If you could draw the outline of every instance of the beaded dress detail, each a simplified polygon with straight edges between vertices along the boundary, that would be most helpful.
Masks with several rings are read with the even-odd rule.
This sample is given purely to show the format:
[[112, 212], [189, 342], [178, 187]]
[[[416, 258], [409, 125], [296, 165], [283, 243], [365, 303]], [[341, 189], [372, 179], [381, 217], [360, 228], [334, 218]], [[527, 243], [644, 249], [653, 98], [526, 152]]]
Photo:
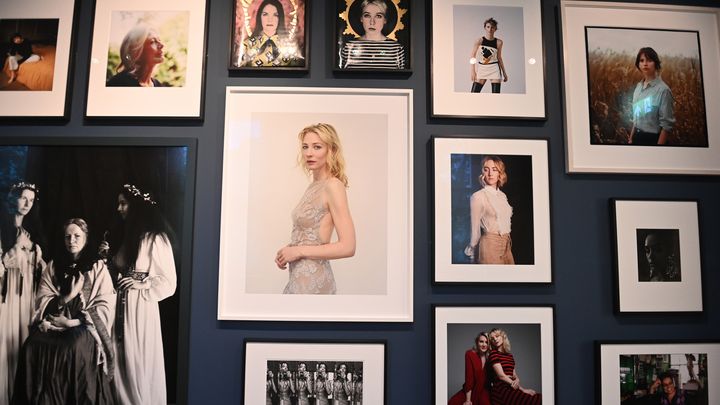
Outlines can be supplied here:
[[[329, 242], [321, 240], [319, 233], [321, 220], [329, 212], [324, 201], [323, 196], [328, 180], [318, 180], [309, 185], [300, 201], [292, 213], [293, 225], [290, 246], [312, 246], [325, 244]], [[289, 281], [284, 290], [283, 294], [335, 294], [337, 288], [329, 261], [325, 259], [301, 259], [289, 264]]]

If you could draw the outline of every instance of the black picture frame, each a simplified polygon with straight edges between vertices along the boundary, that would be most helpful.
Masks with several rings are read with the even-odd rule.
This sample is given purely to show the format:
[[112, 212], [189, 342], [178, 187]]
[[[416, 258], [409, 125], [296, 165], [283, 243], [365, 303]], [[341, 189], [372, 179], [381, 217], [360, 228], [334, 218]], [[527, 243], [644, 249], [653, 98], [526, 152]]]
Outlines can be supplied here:
[[[372, 45], [373, 41], [363, 40], [364, 30], [361, 19], [363, 11], [361, 7], [362, 0], [335, 0], [335, 5], [333, 9], [334, 27], [334, 37], [332, 65], [334, 73], [364, 72], [369, 73], [398, 73], [406, 75], [412, 73], [411, 22], [411, 10], [412, 6], [410, 0], [378, 0], [383, 2], [385, 9], [384, 25], [380, 34], [386, 38], [382, 41], [376, 41], [385, 45]], [[380, 60], [385, 53], [391, 56], [380, 61]], [[347, 55], [356, 54], [354, 61]], [[387, 66], [378, 66], [379, 62]], [[395, 67], [389, 66], [395, 63]]]
[[[271, 4], [280, 3], [283, 7], [285, 20], [290, 22], [290, 39], [285, 47], [281, 45], [273, 48], [274, 42], [268, 46], [270, 50], [279, 48], [279, 56], [275, 56], [276, 60], [282, 59], [282, 49], [295, 48], [295, 54], [299, 50], [301, 54], [298, 60], [285, 62], [279, 61], [276, 65], [264, 66], [257, 61], [254, 66], [251, 60], [243, 62], [246, 55], [244, 47], [254, 42], [251, 29], [256, 25], [253, 20], [264, 0], [233, 0], [233, 10], [231, 20], [231, 34], [229, 42], [228, 69], [232, 74], [248, 74], [255, 73], [259, 74], [271, 72], [294, 72], [301, 74], [308, 72], [310, 68], [310, 16], [311, 12], [310, 8], [311, 0], [273, 0]], [[265, 48], [264, 44], [259, 46]]]
[[[160, 205], [168, 207], [165, 213], [177, 239], [172, 241], [177, 277], [175, 294], [159, 302], [163, 341], [168, 400], [173, 403], [188, 404], [190, 309], [195, 191], [197, 156], [197, 139], [191, 138], [123, 137], [0, 137], [0, 163], [0, 186], [3, 193], [7, 192], [9, 185], [18, 179], [19, 167], [16, 163], [25, 159], [24, 180], [35, 182], [40, 192], [40, 219], [49, 223], [44, 225], [47, 235], [61, 235], [57, 228], [69, 217], [86, 217], [90, 230], [89, 243], [98, 243], [104, 238], [103, 231], [113, 221], [110, 215], [116, 214], [117, 194], [125, 180], [155, 186], [163, 191], [155, 193], [155, 187], [150, 188]], [[160, 178], [170, 179], [168, 184], [158, 186]], [[66, 209], [66, 215], [57, 214], [61, 206]], [[82, 196], [79, 203], [75, 195], [80, 190]], [[58, 246], [58, 240], [51, 243]], [[184, 175], [180, 171], [184, 166]]]

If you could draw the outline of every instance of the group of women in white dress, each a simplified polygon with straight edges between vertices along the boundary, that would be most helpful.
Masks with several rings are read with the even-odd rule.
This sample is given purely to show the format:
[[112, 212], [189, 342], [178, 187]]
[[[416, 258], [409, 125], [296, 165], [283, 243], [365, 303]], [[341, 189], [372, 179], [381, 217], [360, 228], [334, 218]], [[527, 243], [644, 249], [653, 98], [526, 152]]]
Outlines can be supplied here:
[[118, 193], [119, 226], [98, 247], [90, 244], [90, 225], [82, 218], [70, 218], [62, 226], [64, 250], [50, 259], [44, 252], [47, 246], [39, 216], [39, 190], [33, 183], [18, 182], [10, 188], [7, 211], [2, 216], [0, 283], [2, 287], [0, 302], [0, 405], [15, 404], [166, 404], [164, 361], [158, 302], [174, 294], [176, 286], [176, 275], [171, 240], [173, 233], [152, 195], [126, 183]]
[[281, 362], [278, 368], [276, 377], [272, 370], [267, 370], [266, 387], [266, 405], [359, 405], [363, 403], [363, 390], [362, 373], [355, 370], [348, 372], [347, 365], [343, 363], [338, 363], [333, 374], [329, 375], [325, 362], [317, 364], [317, 371], [311, 373], [307, 370], [306, 363], [298, 363], [296, 372], [289, 371], [288, 362]]

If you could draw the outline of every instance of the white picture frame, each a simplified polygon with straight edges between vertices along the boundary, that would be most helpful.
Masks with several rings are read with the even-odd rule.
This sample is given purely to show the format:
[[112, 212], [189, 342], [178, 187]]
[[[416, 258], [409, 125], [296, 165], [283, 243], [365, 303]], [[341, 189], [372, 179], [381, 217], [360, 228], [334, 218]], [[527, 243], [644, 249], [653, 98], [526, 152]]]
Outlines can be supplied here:
[[[435, 268], [433, 279], [435, 283], [476, 283], [481, 282], [504, 283], [552, 283], [548, 140], [433, 137], [435, 242], [434, 247]], [[470, 205], [471, 193], [482, 189], [477, 177], [481, 172], [481, 160], [488, 156], [495, 156], [503, 160], [508, 181], [500, 190], [504, 192], [513, 210], [512, 222], [512, 250], [515, 264], [479, 264], [479, 260], [472, 261], [464, 256], [464, 247], [469, 244], [471, 234]], [[458, 166], [457, 159], [462, 160], [462, 167]]]
[[[117, 118], [145, 119], [170, 118], [198, 120], [203, 118], [203, 99], [207, 9], [206, 0], [159, 0], [149, 3], [143, 0], [114, 0], [102, 1], [96, 0], [89, 71], [85, 117], [90, 119]], [[118, 52], [125, 35], [140, 21], [158, 31], [159, 41], [164, 44], [164, 56], [166, 61], [174, 43], [176, 51], [177, 69], [183, 69], [184, 73], [173, 79], [175, 84], [161, 82], [155, 87], [143, 87], [137, 86], [119, 87], [109, 86], [105, 83], [119, 71], [111, 69], [110, 52]], [[154, 79], [163, 65], [156, 67]], [[174, 71], [175, 67], [167, 70]]]
[[[611, 205], [613, 230], [615, 237], [615, 247], [616, 312], [622, 313], [633, 312], [703, 312], [702, 271], [698, 205], [697, 201], [658, 201], [611, 199]], [[650, 278], [645, 275], [645, 267], [650, 267], [650, 257], [642, 257], [641, 250], [645, 249], [650, 256], [652, 250], [663, 248], [661, 253], [655, 253], [653, 271], [660, 276]], [[657, 299], [657, 297], [673, 297], [673, 299]], [[663, 276], [665, 272], [674, 274], [669, 276]]]
[[[344, 321], [363, 322], [413, 322], [413, 298], [412, 119], [412, 90], [260, 87], [227, 87], [226, 93], [221, 225], [219, 263], [218, 320]], [[311, 180], [297, 163], [300, 146], [297, 134], [305, 127], [319, 122], [329, 123], [337, 129], [342, 144], [349, 184], [347, 194], [356, 234], [356, 253], [350, 258], [331, 261], [337, 288], [337, 295], [281, 294], [288, 279], [288, 271], [278, 269], [274, 262], [276, 252], [290, 241], [292, 226], [290, 214]]]
[[[534, 0], [432, 0], [431, 5], [432, 30], [431, 65], [432, 100], [431, 113], [433, 117], [490, 118], [545, 119], [545, 62], [541, 11], [543, 2]], [[491, 17], [498, 21], [497, 37], [504, 41], [501, 54], [509, 80], [501, 82], [501, 94], [490, 94], [490, 83], [486, 83], [481, 93], [471, 93], [472, 82], [469, 70], [474, 42], [484, 35], [483, 21]]]
[[[720, 76], [720, 36], [718, 32], [720, 12], [717, 8], [706, 8], [668, 5], [574, 1], [562, 0], [561, 5], [564, 96], [566, 137], [566, 171], [570, 173], [601, 173], [696, 174], [715, 175], [720, 174], [720, 161], [716, 158], [720, 153], [720, 116], [712, 113], [712, 109], [720, 103], [720, 82], [713, 79]], [[680, 31], [697, 33], [698, 37], [702, 88], [700, 96], [704, 96], [704, 108], [706, 121], [707, 146], [683, 146], [679, 145], [651, 146], [615, 144], [598, 144], [591, 141], [591, 116], [586, 35], [586, 28], [645, 29], [649, 27], [641, 21], [652, 21], [652, 29], [667, 32]], [[626, 41], [610, 41], [614, 47], [629, 47], [640, 35], [625, 35]], [[626, 58], [628, 73], [623, 75], [636, 74], [634, 63], [638, 49], [633, 48], [632, 54]], [[622, 130], [619, 125], [617, 130], [631, 131], [632, 113], [622, 111], [629, 118], [622, 120]], [[643, 43], [634, 46], [648, 46], [658, 48], [658, 53], [663, 54], [662, 43]], [[628, 92], [631, 101], [633, 88], [617, 90]], [[678, 109], [678, 99], [674, 107]]]

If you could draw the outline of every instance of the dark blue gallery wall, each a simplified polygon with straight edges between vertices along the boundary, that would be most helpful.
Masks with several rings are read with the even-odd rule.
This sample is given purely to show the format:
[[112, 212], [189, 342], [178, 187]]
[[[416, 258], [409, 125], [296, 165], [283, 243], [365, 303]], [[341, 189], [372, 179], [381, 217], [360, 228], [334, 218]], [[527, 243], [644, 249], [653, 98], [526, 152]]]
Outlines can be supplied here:
[[[71, 118], [67, 125], [0, 125], [0, 136], [93, 137], [178, 137], [198, 139], [189, 342], [188, 403], [240, 404], [243, 387], [243, 339], [387, 339], [388, 404], [430, 404], [434, 382], [431, 304], [555, 304], [556, 403], [565, 405], [592, 404], [596, 369], [592, 343], [598, 339], [720, 339], [720, 297], [713, 289], [720, 285], [720, 209], [720, 177], [613, 175], [567, 175], [564, 166], [564, 135], [557, 11], [559, 0], [548, 0], [543, 3], [543, 32], [546, 55], [546, 79], [547, 121], [429, 119], [429, 82], [427, 9], [429, 0], [412, 1], [412, 46], [413, 72], [410, 76], [373, 79], [334, 76], [330, 66], [333, 31], [331, 2], [313, 1], [311, 16], [311, 71], [306, 75], [229, 76], [227, 68], [232, 0], [212, 0], [209, 11], [204, 123], [197, 125], [170, 123], [162, 125], [102, 125], [83, 122], [89, 47], [91, 39], [92, 1], [82, 0], [78, 27]], [[414, 90], [414, 278], [414, 324], [390, 324], [217, 322], [218, 263], [225, 85], [410, 88]], [[550, 163], [553, 284], [548, 286], [430, 286], [433, 266], [428, 253], [432, 244], [430, 203], [428, 143], [432, 135], [463, 135], [476, 137], [549, 138]], [[705, 311], [700, 315], [655, 316], [649, 315], [617, 316], [613, 314], [612, 248], [608, 198], [699, 199]], [[682, 2], [686, 4], [715, 6], [714, 0]], [[718, 114], [720, 106], [708, 106], [708, 114]]]

